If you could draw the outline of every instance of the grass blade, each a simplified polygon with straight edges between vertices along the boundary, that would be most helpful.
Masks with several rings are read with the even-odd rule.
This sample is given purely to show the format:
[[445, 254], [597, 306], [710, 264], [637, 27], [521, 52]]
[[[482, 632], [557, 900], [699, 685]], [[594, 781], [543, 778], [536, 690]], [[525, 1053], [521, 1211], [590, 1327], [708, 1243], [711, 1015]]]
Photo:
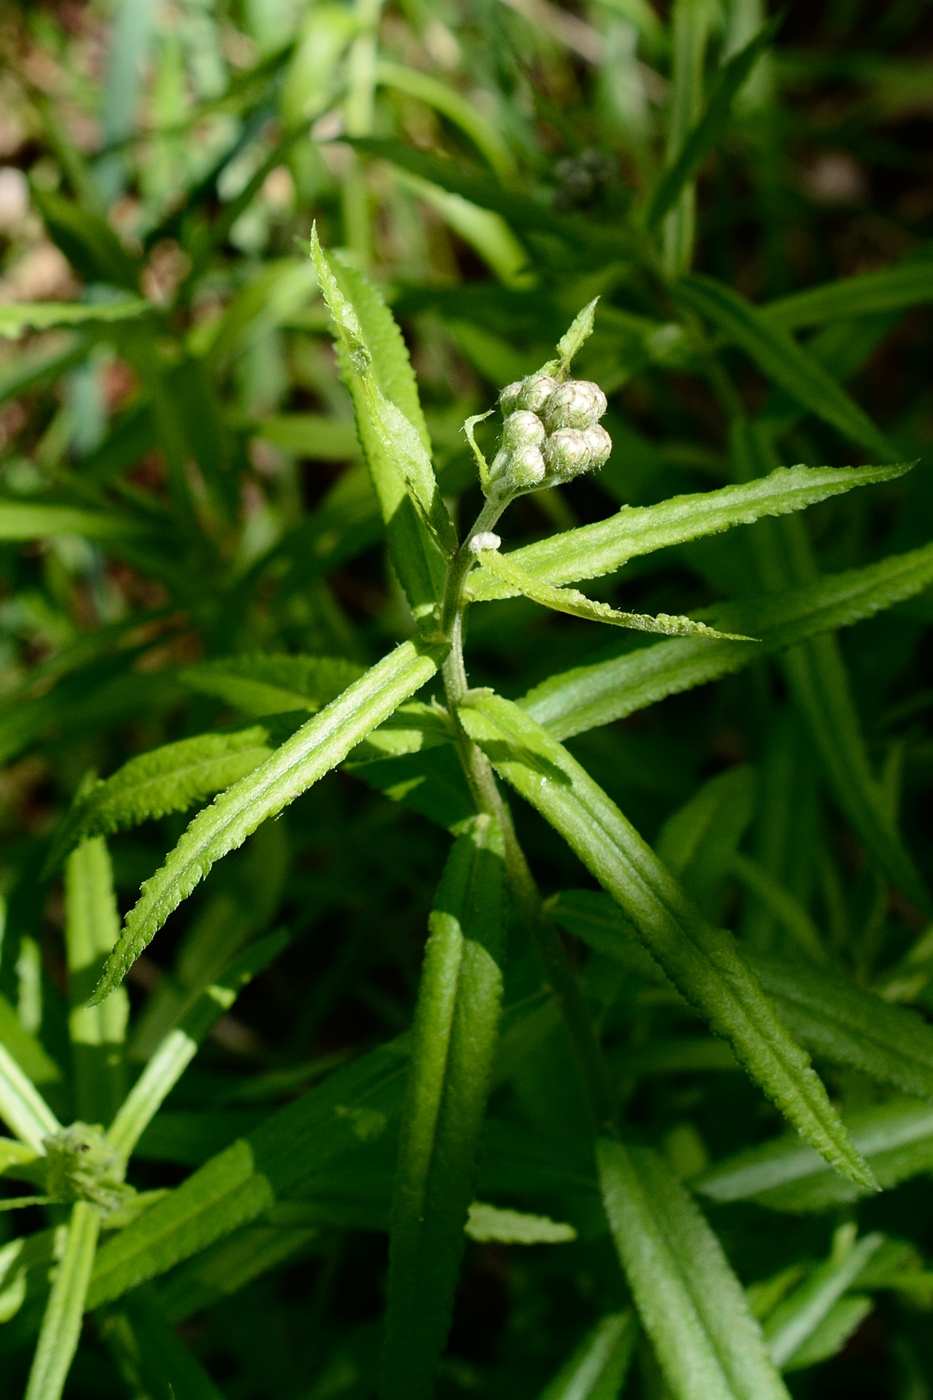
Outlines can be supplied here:
[[885, 458], [896, 459], [899, 455], [882, 433], [822, 365], [788, 335], [774, 327], [762, 313], [729, 287], [707, 276], [692, 276], [681, 280], [675, 292], [688, 306], [716, 326], [728, 339], [744, 350], [764, 374], [816, 416], [836, 429], [842, 436]]
[[718, 1241], [686, 1191], [659, 1154], [648, 1148], [627, 1146], [606, 1138], [598, 1143], [597, 1154], [603, 1199], [613, 1238], [643, 1323], [675, 1400], [788, 1400], [786, 1389], [768, 1357], [761, 1330], [748, 1305], [742, 1286], [732, 1271]]
[[222, 793], [211, 806], [197, 816], [159, 871], [143, 887], [141, 898], [130, 913], [93, 998], [98, 1002], [105, 998], [177, 906], [189, 895], [215, 862], [240, 845], [264, 821], [276, 814], [344, 759], [351, 750], [435, 673], [444, 650], [412, 641], [398, 647], [301, 728], [253, 772]]
[[562, 746], [519, 707], [497, 696], [480, 696], [462, 711], [463, 726], [489, 757], [497, 771], [553, 825], [635, 925], [646, 947], [681, 993], [732, 1047], [736, 1057], [798, 1130], [839, 1171], [861, 1185], [872, 1186], [873, 1177], [854, 1148], [806, 1054], [789, 1035], [757, 981], [742, 960], [732, 936], [707, 924], [691, 899], [604, 792]]
[[105, 841], [99, 836], [84, 840], [70, 855], [65, 874], [66, 914], [65, 938], [69, 978], [69, 1032], [72, 1048], [75, 1103], [78, 1118], [87, 1123], [108, 1125], [123, 1099], [125, 1088], [123, 1049], [130, 1004], [125, 988], [116, 988], [105, 1001], [93, 1007], [85, 1005], [118, 938], [120, 925], [113, 887], [111, 862]]
[[753, 644], [688, 638], [672, 640], [608, 657], [551, 677], [524, 696], [521, 706], [558, 738], [566, 738], [631, 714], [667, 697], [740, 670], [753, 661], [841, 627], [851, 625], [928, 588], [933, 582], [933, 546], [927, 546], [860, 569], [835, 575], [773, 595], [720, 605], [706, 612], [710, 623], [721, 629], [753, 635], [759, 640]]
[[479, 1142], [497, 1036], [502, 996], [504, 847], [498, 824], [482, 815], [459, 837], [451, 853], [432, 913], [414, 1024], [411, 1065], [394, 1186], [391, 1219], [388, 1299], [380, 1394], [387, 1400], [427, 1400], [433, 1394], [435, 1372], [448, 1330], [468, 1213], [475, 1186]]
[[73, 1205], [63, 1254], [57, 1265], [25, 1394], [25, 1400], [59, 1400], [79, 1341], [87, 1292], [93, 1266], [101, 1222], [100, 1211], [88, 1201], [78, 1201]]
[[[545, 583], [560, 585], [613, 573], [631, 559], [770, 516], [794, 512], [856, 487], [891, 480], [909, 470], [909, 464], [891, 466], [848, 468], [778, 468], [765, 477], [712, 491], [674, 497], [652, 507], [625, 507], [606, 520], [555, 535], [504, 555], [508, 562]], [[471, 581], [471, 592], [477, 601], [514, 596], [520, 590], [503, 579], [481, 575]]]

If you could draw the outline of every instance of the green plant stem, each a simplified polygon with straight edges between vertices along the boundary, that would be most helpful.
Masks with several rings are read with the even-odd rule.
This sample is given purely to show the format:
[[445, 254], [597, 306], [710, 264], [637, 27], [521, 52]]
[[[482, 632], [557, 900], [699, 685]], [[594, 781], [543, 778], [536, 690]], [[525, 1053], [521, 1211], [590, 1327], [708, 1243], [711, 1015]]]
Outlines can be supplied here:
[[466, 605], [464, 585], [475, 558], [470, 547], [473, 538], [492, 529], [511, 499], [488, 500], [451, 563], [442, 608], [442, 628], [451, 648], [441, 670], [450, 714], [456, 729], [458, 753], [478, 811], [496, 818], [503, 832], [507, 875], [516, 905], [534, 940], [552, 990], [562, 1010], [589, 1097], [594, 1118], [602, 1130], [614, 1130], [616, 1114], [616, 1098], [599, 1039], [582, 992], [556, 927], [542, 917], [540, 894], [516, 835], [512, 819], [487, 757], [462, 729], [458, 710], [468, 697], [469, 689], [463, 654], [463, 617]]
[[88, 1201], [76, 1201], [72, 1209], [64, 1251], [56, 1269], [29, 1378], [24, 1400], [59, 1400], [79, 1341], [86, 1297], [94, 1260], [102, 1217], [97, 1207]]

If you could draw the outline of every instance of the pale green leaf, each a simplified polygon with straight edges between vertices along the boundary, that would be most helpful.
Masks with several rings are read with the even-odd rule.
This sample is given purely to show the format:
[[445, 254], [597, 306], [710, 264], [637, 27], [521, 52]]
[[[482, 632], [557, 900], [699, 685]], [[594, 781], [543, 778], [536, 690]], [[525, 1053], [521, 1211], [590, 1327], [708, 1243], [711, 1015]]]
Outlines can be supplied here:
[[850, 1294], [840, 1299], [817, 1325], [807, 1339], [794, 1353], [783, 1369], [787, 1372], [802, 1370], [830, 1359], [841, 1351], [875, 1306], [871, 1297], [860, 1294]]
[[639, 1330], [631, 1311], [605, 1315], [586, 1336], [562, 1368], [540, 1395], [539, 1400], [617, 1400], [629, 1369], [634, 1353]]
[[704, 636], [712, 639], [750, 641], [748, 637], [732, 637], [686, 617], [661, 614], [653, 616], [615, 610], [607, 604], [592, 600], [574, 588], [556, 588], [540, 581], [514, 564], [508, 556], [501, 555], [497, 549], [479, 551], [476, 557], [483, 570], [493, 575], [495, 579], [543, 606], [565, 614], [638, 631], [671, 636]]
[[44, 1139], [61, 1130], [61, 1125], [44, 1099], [7, 1049], [0, 1044], [0, 1117], [7, 1126], [26, 1146], [39, 1155], [44, 1154]]
[[883, 1243], [884, 1237], [878, 1233], [871, 1233], [844, 1252], [841, 1258], [831, 1258], [814, 1270], [804, 1282], [780, 1303], [764, 1324], [769, 1353], [775, 1364], [782, 1369], [791, 1369], [800, 1354], [849, 1288], [857, 1282], [859, 1276]]
[[493, 171], [506, 186], [515, 180], [517, 173], [515, 162], [499, 127], [483, 114], [451, 85], [423, 72], [386, 59], [377, 61], [375, 76], [377, 82], [422, 102], [440, 112], [463, 131], [484, 157]]
[[760, 639], [756, 644], [687, 638], [669, 641], [601, 660], [549, 678], [526, 695], [521, 706], [559, 738], [565, 738], [624, 717], [668, 696], [737, 672], [756, 659], [841, 627], [851, 625], [928, 588], [933, 581], [933, 546], [927, 546], [850, 572], [822, 577], [819, 582], [788, 589], [780, 594], [720, 605], [706, 613], [710, 623], [724, 630], [743, 631]]
[[93, 539], [110, 539], [138, 536], [147, 532], [147, 526], [129, 517], [68, 506], [5, 500], [0, 500], [0, 541], [26, 541], [71, 534]]
[[7, 998], [0, 992], [0, 1044], [6, 1049], [35, 1086], [60, 1082], [62, 1078], [61, 1070], [37, 1037], [23, 1028], [16, 1011]]
[[[798, 511], [855, 487], [894, 479], [909, 470], [909, 463], [892, 466], [847, 468], [809, 468], [802, 466], [776, 469], [765, 477], [707, 492], [678, 496], [649, 507], [624, 506], [608, 519], [553, 536], [505, 555], [508, 562], [546, 583], [560, 585], [613, 572], [633, 558], [771, 516]], [[513, 596], [520, 590], [503, 579], [481, 576], [470, 582], [473, 595], [477, 601]]]
[[468, 1214], [476, 1182], [478, 1151], [501, 1009], [504, 944], [504, 855], [501, 829], [489, 816], [478, 816], [458, 840], [451, 852], [432, 912], [412, 1036], [412, 1058], [392, 1198], [387, 1312], [380, 1393], [387, 1400], [427, 1400], [433, 1393], [435, 1372], [448, 1330]]
[[80, 1338], [85, 1302], [101, 1225], [101, 1215], [96, 1206], [86, 1201], [77, 1201], [72, 1207], [63, 1254], [56, 1267], [25, 1394], [24, 1400], [59, 1400]]
[[714, 1032], [729, 1042], [738, 1060], [806, 1139], [813, 1143], [834, 1167], [861, 1184], [872, 1186], [873, 1178], [856, 1152], [804, 1050], [793, 1040], [743, 960], [731, 935], [708, 924], [694, 903], [599, 786], [557, 741], [517, 706], [497, 696], [479, 695], [460, 713], [467, 732], [487, 754], [498, 772], [548, 819], [631, 920], [647, 948], [683, 996], [706, 1018]]
[[603, 1199], [613, 1238], [642, 1321], [675, 1400], [787, 1400], [787, 1392], [769, 1359], [759, 1325], [717, 1239], [688, 1194], [659, 1154], [648, 1148], [624, 1146], [616, 1140], [601, 1139], [597, 1152]]
[[137, 298], [132, 300], [92, 303], [67, 303], [61, 302], [19, 303], [0, 306], [0, 338], [16, 339], [24, 330], [43, 330], [57, 326], [87, 323], [110, 323], [138, 317], [153, 312], [150, 302]]
[[301, 414], [297, 413], [264, 418], [254, 423], [252, 430], [257, 437], [286, 451], [309, 457], [317, 461], [345, 461], [358, 458], [360, 451], [359, 441], [353, 422], [320, 414]]
[[897, 454], [885, 436], [823, 366], [785, 332], [775, 327], [760, 311], [724, 284], [706, 276], [689, 276], [678, 284], [676, 294], [689, 306], [710, 321], [731, 341], [744, 350], [766, 376], [816, 416], [831, 425], [844, 437], [883, 457], [896, 458]]
[[345, 659], [313, 656], [248, 653], [204, 662], [184, 669], [179, 677], [183, 684], [198, 692], [214, 696], [240, 711], [255, 717], [305, 709], [314, 712], [335, 698], [349, 685], [363, 674], [364, 667]]
[[514, 1210], [496, 1207], [487, 1203], [474, 1202], [469, 1208], [465, 1231], [468, 1237], [477, 1242], [496, 1242], [506, 1244], [528, 1245], [565, 1243], [576, 1239], [577, 1233], [573, 1226], [544, 1217]]
[[346, 757], [351, 750], [435, 673], [444, 650], [408, 641], [398, 647], [304, 725], [254, 771], [224, 791], [211, 806], [198, 814], [160, 870], [143, 885], [140, 899], [127, 917], [124, 929], [94, 996], [102, 1001], [174, 910], [191, 892], [215, 862], [237, 847], [264, 821], [276, 815]]

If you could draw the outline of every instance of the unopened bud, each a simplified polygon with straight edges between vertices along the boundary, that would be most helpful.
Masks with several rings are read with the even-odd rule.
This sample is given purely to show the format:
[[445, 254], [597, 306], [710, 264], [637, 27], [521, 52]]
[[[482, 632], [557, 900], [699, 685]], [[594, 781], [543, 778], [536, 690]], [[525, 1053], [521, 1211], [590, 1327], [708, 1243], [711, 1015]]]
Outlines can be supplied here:
[[469, 549], [471, 553], [475, 555], [487, 550], [498, 550], [501, 545], [501, 538], [493, 532], [482, 532], [473, 536], [469, 543]]
[[504, 416], [507, 416], [514, 412], [518, 405], [518, 400], [525, 382], [520, 380], [511, 383], [502, 389], [499, 396], [499, 405]]
[[578, 429], [558, 429], [548, 439], [545, 451], [545, 459], [548, 473], [558, 478], [569, 479], [587, 470], [590, 465], [590, 444], [586, 432]]
[[585, 430], [585, 435], [588, 441], [590, 457], [589, 468], [597, 468], [602, 466], [611, 454], [612, 446], [611, 437], [605, 428], [597, 423]]
[[517, 489], [527, 489], [541, 482], [545, 474], [546, 468], [544, 455], [538, 446], [529, 445], [517, 452], [512, 459], [508, 471], [508, 480]]
[[547, 427], [552, 430], [567, 429], [587, 429], [595, 425], [607, 409], [607, 399], [597, 384], [583, 380], [570, 380], [559, 386], [549, 396], [544, 412]]
[[526, 378], [522, 383], [520, 392], [517, 399], [517, 406], [522, 409], [537, 413], [541, 411], [552, 393], [559, 387], [558, 381], [551, 376], [543, 373], [537, 373]]
[[539, 447], [545, 442], [546, 430], [540, 419], [532, 411], [520, 410], [509, 415], [505, 420], [502, 438], [503, 446], [514, 452], [528, 446]]

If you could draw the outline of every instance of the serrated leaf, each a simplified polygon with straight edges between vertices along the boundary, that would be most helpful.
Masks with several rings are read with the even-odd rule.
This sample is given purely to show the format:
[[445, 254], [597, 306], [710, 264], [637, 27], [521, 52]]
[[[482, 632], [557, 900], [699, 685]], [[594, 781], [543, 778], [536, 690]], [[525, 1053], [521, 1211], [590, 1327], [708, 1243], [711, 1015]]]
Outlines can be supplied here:
[[718, 142], [728, 126], [733, 101], [762, 53], [774, 38], [783, 20], [783, 14], [778, 14], [755, 35], [753, 39], [723, 65], [719, 71], [705, 112], [686, 137], [675, 160], [663, 174], [651, 199], [646, 221], [649, 228], [655, 228], [673, 206], [687, 182], [693, 178], [705, 158]]
[[497, 696], [479, 696], [461, 711], [466, 732], [487, 754], [497, 771], [556, 828], [593, 875], [597, 878], [636, 927], [645, 946], [680, 992], [706, 1018], [714, 1032], [729, 1042], [738, 1060], [806, 1139], [814, 1144], [834, 1167], [853, 1180], [871, 1187], [873, 1179], [853, 1146], [805, 1052], [793, 1041], [743, 960], [731, 934], [707, 924], [699, 910], [610, 799], [559, 743], [517, 706]]
[[80, 792], [54, 839], [45, 868], [50, 871], [77, 842], [86, 836], [111, 834], [134, 827], [144, 821], [183, 811], [224, 789], [250, 773], [274, 751], [277, 741], [301, 724], [300, 712], [283, 725], [268, 722], [200, 735], [152, 750], [128, 761], [108, 779], [95, 782]]
[[394, 562], [416, 619], [428, 615], [441, 595], [444, 577], [444, 553], [456, 547], [455, 532], [437, 488], [428, 454], [427, 436], [419, 410], [417, 419], [409, 416], [417, 400], [400, 337], [389, 312], [369, 283], [346, 267], [330, 265], [314, 232], [311, 250], [318, 278], [336, 328], [340, 369], [353, 399], [359, 436], [380, 503]]
[[633, 1357], [638, 1336], [637, 1324], [631, 1311], [605, 1315], [586, 1336], [559, 1372], [540, 1395], [539, 1400], [618, 1400]]
[[214, 803], [195, 818], [161, 869], [143, 885], [140, 899], [125, 921], [124, 929], [93, 997], [101, 1001], [126, 973], [128, 967], [216, 861], [241, 844], [264, 821], [276, 815], [345, 758], [350, 751], [435, 673], [444, 649], [408, 641], [398, 647], [304, 725], [254, 771], [224, 791]]
[[391, 1212], [388, 1297], [380, 1393], [387, 1400], [425, 1400], [433, 1394], [435, 1372], [446, 1338], [463, 1246], [464, 1229], [475, 1186], [479, 1143], [500, 1019], [504, 946], [504, 846], [497, 822], [480, 815], [455, 843], [435, 900], [415, 1015], [407, 1097], [402, 1122]]
[[465, 1230], [468, 1237], [479, 1243], [492, 1242], [507, 1244], [529, 1245], [565, 1243], [576, 1239], [577, 1233], [573, 1226], [544, 1217], [513, 1210], [496, 1207], [487, 1203], [475, 1202], [469, 1208]]
[[278, 654], [246, 653], [200, 663], [181, 671], [179, 679], [192, 690], [221, 699], [234, 708], [255, 717], [305, 709], [314, 712], [335, 698], [364, 672], [365, 667], [341, 658]]
[[831, 425], [844, 437], [883, 457], [896, 458], [898, 454], [883, 434], [820, 363], [787, 334], [772, 325], [762, 313], [729, 287], [709, 277], [694, 275], [682, 279], [677, 285], [676, 295], [695, 311], [711, 322], [731, 341], [744, 350], [766, 376], [821, 420]]
[[138, 317], [151, 312], [153, 308], [149, 302], [141, 299], [123, 301], [98, 303], [80, 303], [72, 304], [61, 302], [22, 303], [0, 306], [0, 338], [15, 339], [25, 329], [40, 330], [63, 325], [72, 325], [90, 322], [105, 324]]
[[[832, 1172], [818, 1155], [795, 1139], [784, 1137], [739, 1153], [713, 1166], [692, 1181], [694, 1189], [716, 1201], [726, 1202], [750, 1200], [774, 1210], [797, 1212], [819, 1211], [856, 1200], [866, 1192]], [[867, 1160], [883, 1189], [888, 1189], [913, 1176], [933, 1170], [933, 1106], [913, 1100], [901, 1100], [844, 1115], [844, 1121], [859, 1152]]]
[[559, 738], [566, 738], [623, 717], [669, 696], [733, 673], [763, 656], [859, 621], [924, 590], [933, 582], [933, 546], [927, 546], [850, 572], [825, 576], [815, 583], [788, 589], [779, 594], [717, 606], [706, 613], [711, 623], [723, 629], [748, 632], [760, 640], [754, 644], [693, 639], [673, 640], [603, 659], [554, 676], [533, 689], [521, 701], [523, 708]]
[[668, 1385], [677, 1400], [787, 1400], [787, 1391], [769, 1359], [759, 1325], [717, 1239], [688, 1194], [659, 1154], [648, 1148], [626, 1146], [615, 1140], [601, 1139], [597, 1152], [603, 1197], [612, 1235], [642, 1320]]
[[87, 1304], [92, 1309], [159, 1275], [235, 1230], [265, 1214], [277, 1201], [298, 1189], [307, 1177], [340, 1154], [378, 1137], [385, 1129], [390, 1114], [399, 1110], [405, 1056], [396, 1048], [389, 1045], [340, 1070], [292, 1104], [269, 1117], [259, 1128], [220, 1153], [106, 1244], [98, 1253]]
[[663, 614], [652, 616], [615, 610], [606, 604], [592, 600], [574, 588], [556, 588], [537, 579], [512, 563], [509, 557], [501, 555], [497, 550], [484, 550], [477, 554], [478, 563], [497, 580], [541, 605], [565, 614], [638, 631], [673, 636], [704, 636], [712, 639], [750, 641], [748, 637], [732, 637], [686, 617]]
[[755, 953], [747, 957], [768, 994], [774, 998], [784, 1022], [815, 1053], [842, 1067], [854, 1068], [872, 1078], [908, 1094], [933, 1100], [933, 1028], [914, 1011], [890, 1004], [878, 996], [826, 971]]
[[[546, 583], [561, 585], [614, 572], [633, 558], [769, 517], [797, 511], [852, 488], [895, 479], [910, 469], [910, 463], [891, 466], [847, 468], [780, 467], [764, 477], [712, 491], [674, 497], [650, 507], [625, 507], [605, 520], [556, 535], [503, 556], [508, 562]], [[482, 575], [470, 582], [476, 601], [510, 597], [520, 590], [503, 580]]]

